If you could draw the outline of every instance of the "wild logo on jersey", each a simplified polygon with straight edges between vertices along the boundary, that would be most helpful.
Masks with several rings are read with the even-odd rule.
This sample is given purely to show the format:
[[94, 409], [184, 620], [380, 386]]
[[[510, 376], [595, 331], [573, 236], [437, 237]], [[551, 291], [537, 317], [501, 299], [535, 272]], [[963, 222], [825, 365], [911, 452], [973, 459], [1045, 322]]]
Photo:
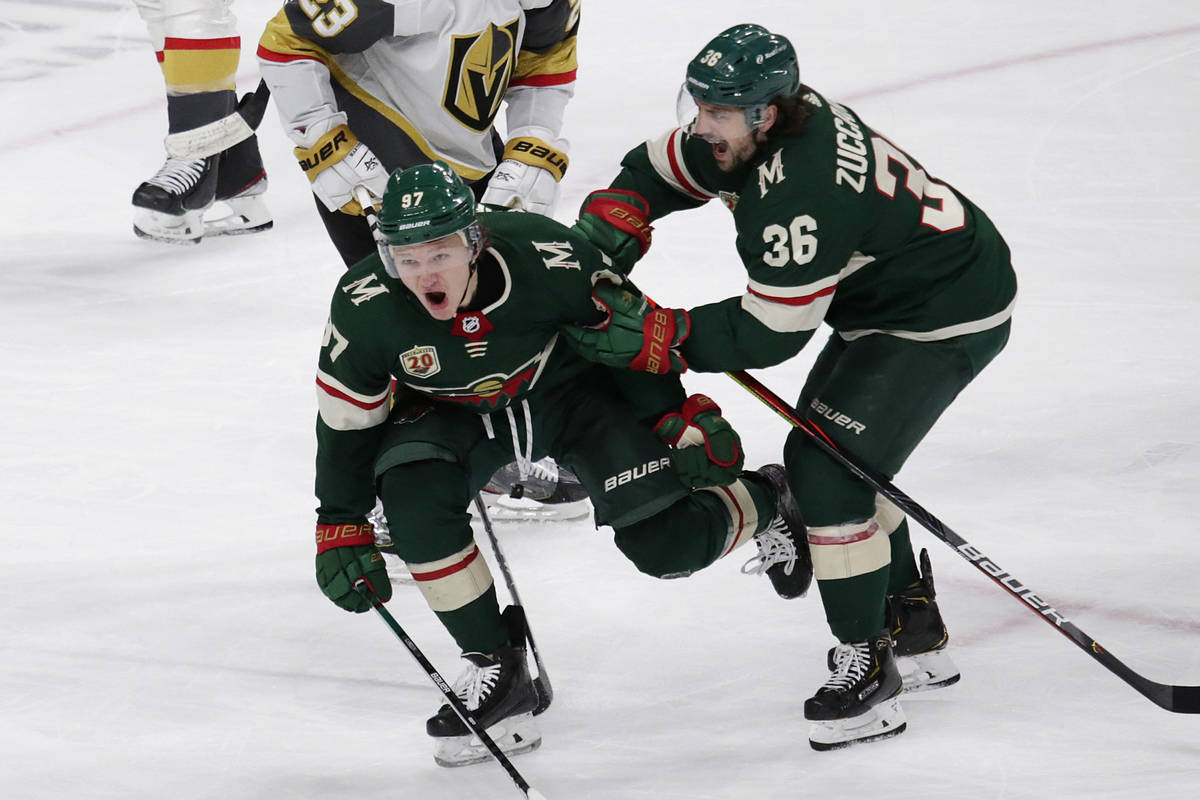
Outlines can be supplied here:
[[[502, 408], [521, 395], [535, 384], [551, 348], [548, 347], [508, 374], [494, 373], [474, 379], [469, 385], [455, 387], [430, 385], [423, 383], [406, 382], [407, 386], [433, 398], [467, 405], [482, 413], [487, 413]], [[434, 373], [418, 376], [413, 376], [428, 378]], [[404, 355], [409, 356], [414, 351], [407, 351]]]
[[481, 33], [452, 37], [449, 71], [442, 105], [453, 117], [470, 129], [481, 132], [489, 129], [499, 109], [502, 97], [509, 83], [515, 64], [519, 19], [515, 19], [501, 27], [491, 24]]

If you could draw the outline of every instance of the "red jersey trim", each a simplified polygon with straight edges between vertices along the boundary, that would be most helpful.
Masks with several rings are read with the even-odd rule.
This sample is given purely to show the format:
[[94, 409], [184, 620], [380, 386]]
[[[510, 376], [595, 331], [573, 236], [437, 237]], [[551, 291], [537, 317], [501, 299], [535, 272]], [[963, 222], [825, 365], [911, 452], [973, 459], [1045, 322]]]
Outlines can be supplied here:
[[569, 72], [541, 75], [534, 75], [511, 81], [509, 86], [555, 86], [568, 84], [576, 80], [576, 76], [577, 70], [570, 70]]
[[710, 193], [706, 193], [686, 177], [686, 173], [681, 166], [676, 152], [679, 146], [680, 129], [676, 129], [671, 135], [666, 148], [670, 166], [676, 179], [683, 188], [699, 199], [707, 201], [714, 196]]
[[213, 50], [240, 49], [240, 36], [211, 39], [193, 39], [165, 37], [163, 50]]
[[325, 63], [320, 59], [312, 55], [286, 54], [280, 53], [266, 49], [264, 46], [260, 45], [256, 52], [257, 57], [266, 61], [277, 63], [289, 63], [301, 60], [312, 60], [321, 63]]
[[836, 284], [812, 294], [798, 297], [779, 297], [766, 294], [755, 290], [749, 286], [747, 288], [748, 293], [772, 302], [790, 306], [799, 306], [808, 305], [820, 298], [834, 293], [837, 287]]
[[327, 394], [333, 397], [351, 404], [362, 409], [370, 411], [378, 408], [388, 401], [389, 397], [386, 393], [383, 398], [374, 402], [365, 402], [357, 399], [321, 381], [319, 377], [316, 380], [318, 387]]

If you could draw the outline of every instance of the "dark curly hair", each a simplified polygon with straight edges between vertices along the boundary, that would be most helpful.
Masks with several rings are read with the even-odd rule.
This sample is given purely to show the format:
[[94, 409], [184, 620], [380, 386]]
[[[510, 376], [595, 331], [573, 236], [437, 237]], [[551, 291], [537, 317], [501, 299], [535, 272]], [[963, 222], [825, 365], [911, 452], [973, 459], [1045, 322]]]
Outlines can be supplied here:
[[769, 141], [781, 136], [796, 136], [804, 133], [812, 115], [814, 106], [806, 97], [811, 90], [806, 86], [802, 84], [799, 91], [791, 95], [774, 97], [769, 103], [777, 108], [777, 118], [775, 124], [764, 134]]

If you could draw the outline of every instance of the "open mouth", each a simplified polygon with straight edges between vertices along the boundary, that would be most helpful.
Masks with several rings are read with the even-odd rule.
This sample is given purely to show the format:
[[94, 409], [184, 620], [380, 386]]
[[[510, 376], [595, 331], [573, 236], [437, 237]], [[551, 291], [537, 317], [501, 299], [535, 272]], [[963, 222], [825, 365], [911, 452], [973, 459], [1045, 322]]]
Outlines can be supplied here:
[[434, 307], [438, 307], [444, 304], [446, 300], [446, 292], [436, 291], [434, 292], [426, 292], [424, 295], [428, 304]]
[[712, 143], [712, 147], [714, 155], [716, 158], [720, 159], [729, 153], [729, 146], [727, 142], [722, 140], [722, 141]]

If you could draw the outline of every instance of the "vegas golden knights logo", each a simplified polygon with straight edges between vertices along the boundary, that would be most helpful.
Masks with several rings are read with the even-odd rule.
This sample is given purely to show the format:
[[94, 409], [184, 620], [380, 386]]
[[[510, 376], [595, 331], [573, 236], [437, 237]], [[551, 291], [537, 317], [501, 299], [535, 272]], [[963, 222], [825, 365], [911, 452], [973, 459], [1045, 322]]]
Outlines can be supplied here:
[[472, 130], [483, 132], [489, 129], [497, 113], [514, 68], [519, 20], [515, 19], [501, 28], [492, 23], [483, 32], [464, 36], [454, 36], [451, 46], [450, 65], [443, 102], [444, 107], [456, 119]]

